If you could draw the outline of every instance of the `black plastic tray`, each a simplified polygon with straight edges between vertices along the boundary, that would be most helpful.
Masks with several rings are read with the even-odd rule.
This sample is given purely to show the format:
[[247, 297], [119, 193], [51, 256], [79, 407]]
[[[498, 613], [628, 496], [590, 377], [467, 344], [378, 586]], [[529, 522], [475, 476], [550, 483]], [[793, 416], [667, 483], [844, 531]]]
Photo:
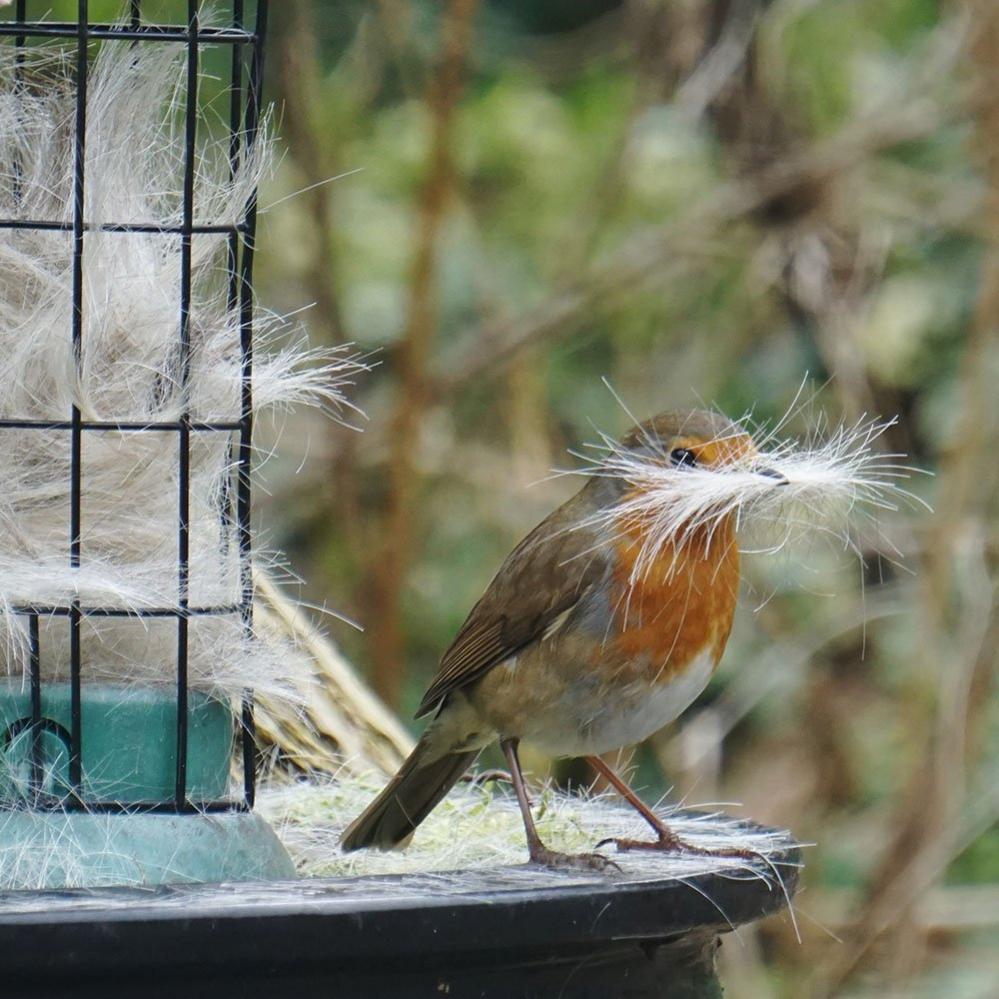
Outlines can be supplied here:
[[629, 996], [686, 997], [719, 995], [713, 959], [719, 933], [785, 908], [796, 884], [798, 854], [791, 848], [760, 867], [763, 877], [736, 870], [677, 879], [662, 877], [666, 862], [654, 854], [621, 856], [621, 871], [608, 874], [554, 872], [526, 866], [452, 873], [133, 889], [128, 888], [0, 895], [0, 962], [4, 995], [191, 996], [346, 996], [606, 997]]

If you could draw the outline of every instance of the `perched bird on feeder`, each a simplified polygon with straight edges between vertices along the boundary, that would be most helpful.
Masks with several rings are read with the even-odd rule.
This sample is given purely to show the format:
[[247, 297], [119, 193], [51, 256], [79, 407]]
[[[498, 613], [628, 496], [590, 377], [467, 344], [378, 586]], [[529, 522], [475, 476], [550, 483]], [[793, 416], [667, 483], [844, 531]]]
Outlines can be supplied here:
[[[581, 491], [543, 520], [508, 556], [443, 657], [416, 717], [433, 714], [431, 723], [393, 780], [343, 834], [344, 850], [402, 845], [486, 746], [498, 738], [510, 766], [532, 861], [550, 865], [608, 863], [600, 854], [568, 856], [545, 847], [534, 826], [517, 752], [521, 740], [554, 757], [583, 757], [645, 818], [655, 835], [650, 841], [614, 840], [619, 849], [699, 850], [680, 840], [599, 756], [641, 741], [678, 717], [705, 688], [722, 656], [732, 625], [740, 579], [737, 521], [753, 507], [776, 509], [792, 481], [771, 459], [785, 455], [801, 489], [844, 482], [844, 466], [874, 496], [882, 482], [857, 475], [857, 461], [796, 461], [786, 450], [762, 455], [747, 430], [714, 411], [667, 412], [634, 427], [619, 443], [605, 438], [606, 457], [592, 467]], [[867, 442], [884, 428], [870, 424]], [[873, 456], [863, 451], [860, 467]]]

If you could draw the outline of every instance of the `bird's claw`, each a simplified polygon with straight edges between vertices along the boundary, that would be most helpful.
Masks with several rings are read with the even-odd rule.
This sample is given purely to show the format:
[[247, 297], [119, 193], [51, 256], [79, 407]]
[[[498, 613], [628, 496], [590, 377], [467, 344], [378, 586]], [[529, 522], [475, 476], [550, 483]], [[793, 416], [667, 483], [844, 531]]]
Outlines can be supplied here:
[[531, 851], [530, 862], [554, 869], [563, 870], [583, 870], [605, 872], [612, 870], [620, 872], [621, 868], [618, 864], [609, 858], [597, 852], [576, 854], [569, 854], [549, 849], [545, 847], [540, 847]]
[[755, 851], [744, 849], [721, 848], [715, 849], [694, 845], [673, 834], [663, 834], [657, 840], [649, 841], [610, 837], [596, 843], [596, 850], [613, 843], [619, 852], [642, 851], [653, 851], [666, 853], [685, 854], [723, 858], [735, 858], [758, 861], [766, 859], [763, 855]]
[[619, 852], [640, 851], [654, 851], [668, 853], [690, 853], [702, 855], [712, 851], [690, 844], [676, 836], [660, 835], [658, 839], [650, 841], [611, 837], [606, 838], [596, 843], [596, 850], [608, 844], [613, 844]]

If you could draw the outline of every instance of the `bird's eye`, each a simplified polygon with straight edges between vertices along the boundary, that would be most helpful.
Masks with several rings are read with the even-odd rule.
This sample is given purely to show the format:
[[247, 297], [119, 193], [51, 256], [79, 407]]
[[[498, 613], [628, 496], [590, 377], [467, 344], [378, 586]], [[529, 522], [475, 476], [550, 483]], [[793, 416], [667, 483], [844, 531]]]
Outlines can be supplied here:
[[682, 448], [671, 450], [670, 457], [673, 465], [680, 468], [688, 468], [693, 467], [697, 464], [696, 455], [690, 449]]

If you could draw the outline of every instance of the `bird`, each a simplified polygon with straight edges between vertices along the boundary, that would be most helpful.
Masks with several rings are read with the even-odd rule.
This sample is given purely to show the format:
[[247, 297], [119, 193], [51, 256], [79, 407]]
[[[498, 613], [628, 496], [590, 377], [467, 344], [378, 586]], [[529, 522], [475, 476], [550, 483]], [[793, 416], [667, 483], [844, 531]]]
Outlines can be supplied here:
[[[642, 741], [676, 719], [705, 689], [721, 658], [731, 630], [739, 589], [740, 559], [734, 512], [726, 512], [709, 523], [690, 523], [634, 572], [652, 525], [640, 515], [613, 516], [638, 486], [624, 477], [593, 474], [574, 496], [547, 516], [509, 554], [445, 652], [415, 717], [433, 716], [415, 748], [386, 787], [346, 829], [340, 842], [343, 850], [405, 847], [415, 830], [488, 745], [498, 740], [505, 755], [523, 821], [530, 862], [551, 867], [579, 866], [602, 867], [611, 862], [601, 854], [563, 854], [544, 845], [536, 829], [518, 755], [522, 741], [553, 757], [583, 757], [652, 827], [653, 840], [611, 839], [618, 849], [711, 852], [684, 842], [600, 756]], [[683, 473], [719, 469], [757, 453], [750, 433], [718, 412], [698, 409], [666, 412], [633, 426], [617, 445], [621, 453]], [[764, 488], [786, 486], [787, 478], [771, 467], [758, 468]]]

